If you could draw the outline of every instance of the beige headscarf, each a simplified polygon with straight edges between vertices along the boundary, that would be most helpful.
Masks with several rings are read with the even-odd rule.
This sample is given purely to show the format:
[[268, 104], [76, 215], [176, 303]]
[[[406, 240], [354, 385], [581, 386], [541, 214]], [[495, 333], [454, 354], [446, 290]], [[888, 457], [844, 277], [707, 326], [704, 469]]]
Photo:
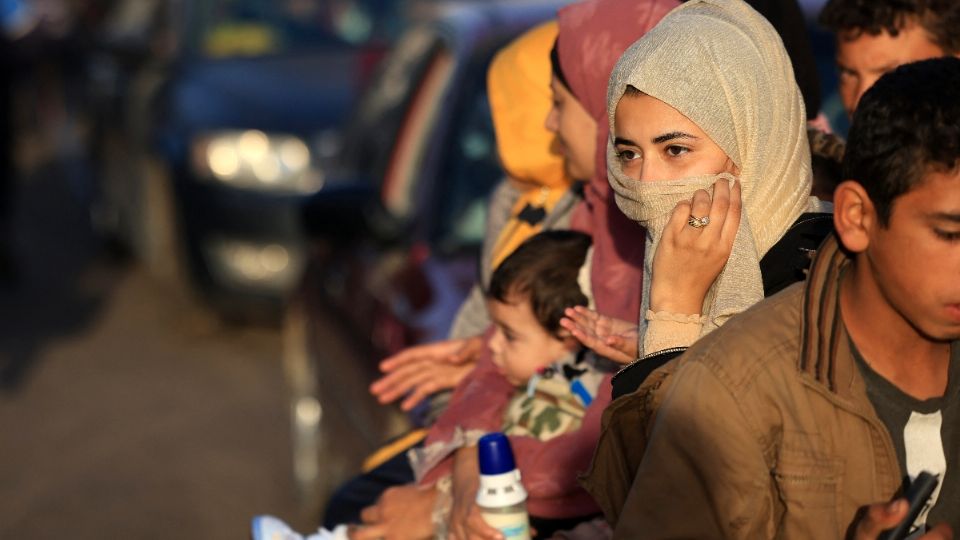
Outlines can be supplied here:
[[608, 114], [611, 128], [607, 151], [608, 177], [621, 211], [648, 229], [642, 310], [647, 311], [652, 260], [658, 240], [674, 206], [683, 199], [690, 200], [697, 189], [707, 189], [725, 175], [637, 182], [624, 175], [613, 146], [614, 114], [618, 103], [629, 85], [672, 106], [700, 127], [739, 168], [744, 212], [730, 259], [708, 294], [704, 304], [702, 335], [764, 298], [759, 261], [804, 211], [818, 208], [817, 199], [811, 199], [811, 170], [803, 100], [794, 78], [791, 63], [777, 32], [762, 16], [741, 0], [693, 0], [673, 10], [655, 27], [623, 54], [612, 74], [608, 90]]

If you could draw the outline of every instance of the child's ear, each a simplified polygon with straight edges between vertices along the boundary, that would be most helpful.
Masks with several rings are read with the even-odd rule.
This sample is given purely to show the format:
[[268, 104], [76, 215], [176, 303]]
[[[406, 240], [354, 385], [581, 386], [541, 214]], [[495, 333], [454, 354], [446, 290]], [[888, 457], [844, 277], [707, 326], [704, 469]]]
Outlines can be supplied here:
[[837, 234], [842, 244], [851, 252], [860, 253], [867, 249], [872, 228], [876, 226], [876, 214], [874, 206], [867, 193], [861, 184], [852, 180], [848, 180], [839, 184], [834, 193], [834, 223]]
[[565, 328], [560, 328], [555, 337], [560, 340], [567, 349], [572, 352], [578, 350], [582, 345], [578, 339], [568, 330]]

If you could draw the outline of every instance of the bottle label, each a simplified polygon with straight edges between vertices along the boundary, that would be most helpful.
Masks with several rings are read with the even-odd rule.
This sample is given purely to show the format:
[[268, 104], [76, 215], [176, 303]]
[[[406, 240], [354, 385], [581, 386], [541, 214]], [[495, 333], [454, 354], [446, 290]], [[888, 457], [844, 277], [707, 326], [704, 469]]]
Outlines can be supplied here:
[[499, 530], [507, 540], [531, 540], [527, 516], [525, 512], [503, 513], [493, 513], [481, 512], [483, 518], [490, 526]]

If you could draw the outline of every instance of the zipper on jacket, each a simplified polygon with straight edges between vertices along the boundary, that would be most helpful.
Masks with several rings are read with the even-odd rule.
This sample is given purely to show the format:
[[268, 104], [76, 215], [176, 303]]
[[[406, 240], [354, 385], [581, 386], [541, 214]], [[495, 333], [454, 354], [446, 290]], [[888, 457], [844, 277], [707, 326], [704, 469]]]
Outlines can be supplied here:
[[673, 347], [645, 355], [645, 356], [634, 360], [622, 368], [611, 377], [611, 384], [623, 373], [627, 371], [641, 362], [650, 358], [661, 355], [679, 352], [683, 352], [689, 347]]

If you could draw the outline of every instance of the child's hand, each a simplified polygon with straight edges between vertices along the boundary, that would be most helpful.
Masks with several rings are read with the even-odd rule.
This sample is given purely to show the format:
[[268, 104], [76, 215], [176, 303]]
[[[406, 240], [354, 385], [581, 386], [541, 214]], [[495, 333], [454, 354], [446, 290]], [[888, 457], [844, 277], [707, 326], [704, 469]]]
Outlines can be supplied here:
[[598, 354], [616, 362], [624, 364], [631, 362], [637, 358], [638, 350], [638, 331], [637, 326], [629, 322], [602, 315], [583, 306], [565, 309], [565, 317], [560, 321], [560, 325], [568, 331], [585, 346], [591, 349]]
[[473, 368], [483, 346], [483, 340], [479, 335], [471, 338], [448, 340], [410, 347], [380, 362], [380, 370], [386, 374], [370, 386], [370, 392], [383, 404], [392, 402], [406, 395], [401, 404], [402, 410], [410, 410], [423, 399], [437, 391], [454, 388]]

